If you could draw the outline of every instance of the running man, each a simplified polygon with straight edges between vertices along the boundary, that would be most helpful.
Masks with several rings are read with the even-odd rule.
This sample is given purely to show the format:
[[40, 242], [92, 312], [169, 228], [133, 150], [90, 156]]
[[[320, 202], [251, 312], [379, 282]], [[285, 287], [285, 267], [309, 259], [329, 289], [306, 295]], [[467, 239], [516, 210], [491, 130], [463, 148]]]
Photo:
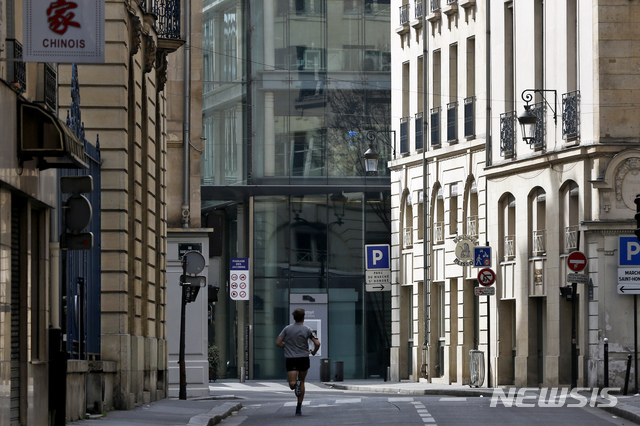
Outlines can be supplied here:
[[[309, 354], [315, 355], [319, 349], [321, 343], [311, 329], [304, 324], [305, 313], [304, 309], [298, 308], [293, 311], [292, 315], [294, 319], [295, 323], [286, 326], [279, 335], [276, 341], [276, 345], [284, 349], [284, 353], [286, 358], [286, 365], [288, 382], [290, 387], [294, 392], [297, 398], [296, 416], [301, 416], [301, 408], [305, 393], [305, 379], [310, 365]], [[314, 349], [310, 350], [308, 341], [310, 338], [314, 344]]]

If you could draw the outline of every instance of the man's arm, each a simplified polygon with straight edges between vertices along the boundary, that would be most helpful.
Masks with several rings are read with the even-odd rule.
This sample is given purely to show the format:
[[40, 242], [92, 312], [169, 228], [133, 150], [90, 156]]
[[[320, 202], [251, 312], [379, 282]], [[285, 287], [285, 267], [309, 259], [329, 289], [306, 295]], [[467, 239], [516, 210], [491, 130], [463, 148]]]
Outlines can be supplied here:
[[313, 350], [311, 352], [312, 355], [315, 355], [318, 351], [320, 347], [321, 343], [320, 342], [317, 338], [313, 337], [311, 339], [315, 346]]
[[279, 347], [284, 348], [285, 346], [282, 336], [278, 336], [275, 344]]

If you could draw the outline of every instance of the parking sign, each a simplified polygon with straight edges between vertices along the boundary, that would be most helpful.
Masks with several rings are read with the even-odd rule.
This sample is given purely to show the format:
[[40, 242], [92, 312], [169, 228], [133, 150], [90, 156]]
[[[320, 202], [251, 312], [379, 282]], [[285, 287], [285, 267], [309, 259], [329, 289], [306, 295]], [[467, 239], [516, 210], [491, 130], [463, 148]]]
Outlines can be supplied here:
[[390, 269], [390, 245], [365, 245], [366, 268], [367, 270], [378, 269]]
[[630, 267], [640, 267], [640, 244], [636, 236], [619, 236], [619, 266]]

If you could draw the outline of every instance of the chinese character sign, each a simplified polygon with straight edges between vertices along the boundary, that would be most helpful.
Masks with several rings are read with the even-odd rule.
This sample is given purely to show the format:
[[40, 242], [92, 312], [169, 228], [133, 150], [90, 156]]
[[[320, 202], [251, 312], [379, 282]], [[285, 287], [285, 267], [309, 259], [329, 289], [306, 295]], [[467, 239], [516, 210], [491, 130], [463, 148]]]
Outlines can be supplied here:
[[91, 63], [104, 63], [104, 29], [105, 25], [104, 10], [104, 0], [87, 0], [83, 1], [61, 0], [24, 0], [24, 27], [25, 31], [23, 57], [24, 62]]

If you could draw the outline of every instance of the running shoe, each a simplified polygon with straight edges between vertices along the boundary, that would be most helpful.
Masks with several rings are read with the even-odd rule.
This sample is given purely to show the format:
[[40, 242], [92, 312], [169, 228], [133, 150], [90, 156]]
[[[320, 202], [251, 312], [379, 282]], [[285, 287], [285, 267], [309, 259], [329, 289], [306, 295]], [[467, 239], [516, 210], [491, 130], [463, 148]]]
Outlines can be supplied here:
[[301, 395], [302, 392], [301, 389], [301, 383], [300, 381], [296, 381], [296, 383], [294, 387], [294, 392], [297, 398], [298, 397]]
[[296, 409], [295, 415], [297, 416], [301, 416], [302, 415], [301, 413], [301, 409]]

